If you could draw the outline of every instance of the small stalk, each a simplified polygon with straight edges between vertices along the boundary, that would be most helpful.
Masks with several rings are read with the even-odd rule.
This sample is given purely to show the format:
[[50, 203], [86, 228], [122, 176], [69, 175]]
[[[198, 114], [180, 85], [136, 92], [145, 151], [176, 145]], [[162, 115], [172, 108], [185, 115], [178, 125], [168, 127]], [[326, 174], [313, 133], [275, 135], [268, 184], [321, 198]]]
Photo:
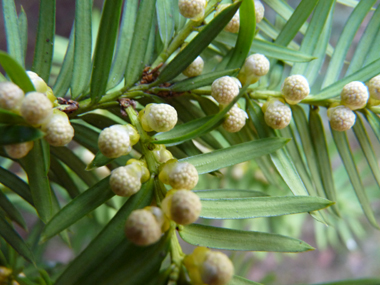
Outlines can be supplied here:
[[[180, 267], [182, 263], [182, 261], [185, 255], [182, 251], [182, 249], [179, 243], [175, 230], [173, 230], [170, 242], [171, 242], [171, 252], [170, 252], [172, 263], [173, 263], [177, 266]], [[171, 228], [174, 229], [175, 227], [175, 223], [173, 222], [171, 222]]]
[[145, 96], [145, 93], [141, 91], [125, 92], [118, 91], [116, 92], [110, 93], [103, 96], [99, 103], [95, 104], [96, 105], [91, 105], [91, 99], [86, 99], [79, 102], [79, 106], [78, 110], [71, 114], [69, 114], [69, 118], [73, 118], [80, 114], [93, 110], [98, 109], [104, 109], [118, 105], [119, 105], [118, 99], [123, 97], [124, 98], [134, 98], [138, 96]]
[[380, 106], [371, 106], [367, 108], [374, 113], [379, 114], [380, 114]]
[[126, 113], [127, 113], [132, 124], [137, 130], [140, 135], [140, 139], [139, 143], [141, 144], [142, 152], [146, 160], [148, 168], [152, 176], [153, 175], [157, 175], [158, 173], [158, 165], [154, 157], [154, 155], [152, 151], [150, 151], [154, 149], [154, 144], [153, 146], [150, 142], [151, 138], [150, 137], [142, 127], [142, 126], [139, 120], [137, 111], [135, 110], [133, 106], [128, 106], [130, 107], [125, 108]]
[[[158, 165], [154, 157], [152, 150], [152, 145], [150, 142], [151, 138], [143, 128], [140, 122], [137, 111], [132, 106], [128, 106], [125, 110], [129, 117], [132, 124], [138, 131], [140, 135], [140, 142], [142, 149], [142, 153], [146, 160], [148, 168], [152, 176], [156, 176], [155, 178], [156, 188], [155, 193], [156, 201], [157, 205], [160, 205], [166, 194], [162, 189], [163, 185], [160, 185], [161, 182], [157, 180], [158, 169]], [[170, 238], [170, 252], [172, 263], [178, 270], [181, 266], [184, 256], [185, 256], [179, 243], [178, 239], [176, 235], [176, 225], [172, 220], [170, 226], [169, 232]]]
[[[262, 90], [257, 90], [249, 93], [249, 97], [252, 99], [259, 99], [266, 100], [273, 97], [278, 98], [283, 98], [283, 94], [282, 93], [278, 91]], [[328, 108], [331, 104], [335, 103], [340, 102], [340, 100], [332, 99], [323, 100], [319, 101], [314, 101], [312, 97], [313, 96], [311, 96], [304, 99], [299, 103], [302, 104], [306, 104], [314, 106], [319, 106]]]
[[195, 30], [195, 27], [201, 25], [204, 20], [215, 8], [219, 1], [215, 0], [211, 0], [206, 9], [204, 17], [200, 20], [196, 21], [189, 20], [187, 24], [183, 28], [177, 35], [170, 44], [168, 48], [162, 52], [161, 53], [154, 62], [151, 67], [152, 70], [160, 64], [163, 63], [182, 45], [187, 37], [189, 36], [191, 32]]

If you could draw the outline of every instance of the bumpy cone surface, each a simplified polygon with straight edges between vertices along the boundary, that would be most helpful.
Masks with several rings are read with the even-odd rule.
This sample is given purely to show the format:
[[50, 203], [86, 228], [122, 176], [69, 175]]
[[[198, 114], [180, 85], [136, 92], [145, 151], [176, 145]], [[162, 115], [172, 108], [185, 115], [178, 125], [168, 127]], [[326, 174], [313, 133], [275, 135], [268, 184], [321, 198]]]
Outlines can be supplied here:
[[40, 124], [52, 114], [52, 110], [53, 106], [50, 100], [47, 98], [45, 94], [37, 92], [31, 92], [27, 93], [22, 103], [20, 108], [20, 112], [26, 121], [32, 125], [36, 125]]
[[186, 18], [188, 18], [196, 20], [200, 18], [204, 15], [204, 10], [206, 5], [206, 1], [204, 0], [179, 0], [178, 4], [180, 13]]
[[201, 202], [199, 196], [192, 192], [188, 190], [176, 190], [175, 193], [166, 197], [165, 198], [162, 203], [163, 207], [162, 206], [163, 210], [167, 216], [178, 224], [185, 225], [190, 224], [196, 221], [199, 217], [201, 210]]
[[284, 82], [282, 88], [282, 92], [284, 96], [287, 103], [290, 104], [296, 104], [298, 103], [309, 95], [310, 91], [309, 83], [305, 77], [301, 75], [293, 75], [288, 77], [287, 77]]
[[131, 196], [140, 190], [141, 186], [141, 173], [138, 173], [138, 167], [134, 165], [129, 165], [125, 166], [119, 167], [112, 171], [110, 179], [110, 183], [111, 189], [116, 195], [120, 196], [127, 197]]
[[48, 122], [42, 126], [42, 129], [46, 134], [44, 138], [50, 145], [57, 146], [63, 146], [67, 144], [71, 141], [74, 136], [74, 129], [71, 125], [69, 120], [66, 114], [62, 112], [58, 111], [59, 113], [54, 114], [48, 118]]
[[157, 242], [161, 236], [161, 230], [160, 226], [152, 212], [148, 211], [144, 209], [139, 209], [141, 210], [136, 210], [131, 213], [126, 222], [125, 229], [125, 234], [128, 239], [135, 244], [141, 246], [147, 246]]
[[341, 103], [346, 106], [352, 110], [360, 109], [365, 107], [369, 98], [369, 94], [368, 89], [364, 84], [364, 83], [358, 81], [354, 81], [345, 85], [341, 93]]
[[166, 165], [165, 165], [160, 173], [159, 177], [162, 182], [171, 186], [176, 189], [186, 189], [190, 190], [194, 188], [198, 182], [199, 177], [196, 168], [192, 164], [185, 162], [170, 162]]
[[370, 80], [368, 84], [369, 94], [370, 92], [370, 97], [377, 100], [380, 100], [380, 75], [377, 75]]
[[264, 114], [264, 117], [266, 124], [274, 129], [282, 129], [288, 126], [291, 120], [292, 116], [291, 110], [288, 106], [278, 101], [273, 102], [275, 103], [269, 104]]
[[261, 2], [261, 1], [256, 0], [254, 1], [255, 7], [255, 13], [256, 23], [260, 23], [264, 17], [265, 9], [262, 3]]
[[103, 155], [110, 158], [116, 158], [128, 154], [131, 150], [131, 145], [129, 136], [128, 132], [124, 126], [120, 125], [114, 125], [105, 129], [101, 131], [98, 140], [98, 146]]
[[238, 10], [230, 21], [226, 26], [224, 29], [229, 32], [234, 33], [238, 33], [240, 25], [240, 17], [239, 10]]
[[240, 131], [245, 125], [247, 117], [247, 116], [246, 112], [241, 109], [236, 105], [234, 105], [227, 113], [227, 118], [223, 121], [222, 125], [225, 130], [232, 133]]
[[349, 108], [345, 106], [338, 106], [336, 107], [330, 108], [328, 111], [328, 116], [330, 121], [330, 125], [333, 130], [340, 131], [344, 131], [348, 130], [355, 124], [356, 118], [356, 114]]
[[19, 159], [25, 157], [33, 147], [34, 144], [33, 141], [29, 141], [29, 142], [22, 143], [10, 145], [5, 145], [4, 148], [9, 157], [13, 158], [14, 159]]
[[0, 82], [0, 108], [2, 108], [8, 110], [14, 110], [18, 109], [21, 105], [24, 98], [24, 92], [15, 84], [11, 82]]
[[142, 125], [145, 131], [149, 131], [164, 132], [171, 130], [176, 124], [178, 120], [178, 116], [176, 111], [173, 107], [168, 104], [148, 104], [142, 111], [141, 119], [142, 117]]
[[204, 282], [209, 285], [224, 285], [228, 283], [231, 279], [234, 272], [234, 268], [232, 263], [229, 259], [224, 253], [216, 251], [209, 251], [206, 255], [205, 261], [203, 263], [201, 269], [201, 277]]
[[257, 53], [247, 57], [243, 66], [240, 72], [239, 73], [238, 78], [241, 82], [243, 85], [247, 83], [253, 84], [259, 80], [259, 78], [265, 75], [269, 72], [270, 68], [270, 62], [264, 55]]
[[185, 76], [189, 77], [193, 77], [201, 75], [202, 71], [203, 71], [204, 63], [203, 59], [199, 56], [182, 72]]
[[214, 81], [211, 87], [211, 94], [216, 101], [221, 104], [226, 105], [230, 103], [239, 93], [239, 87], [235, 80], [232, 78], [228, 76], [224, 76]]
[[44, 93], [48, 91], [48, 86], [44, 80], [40, 77], [39, 77], [37, 73], [31, 71], [27, 71], [27, 74], [29, 77], [37, 92]]

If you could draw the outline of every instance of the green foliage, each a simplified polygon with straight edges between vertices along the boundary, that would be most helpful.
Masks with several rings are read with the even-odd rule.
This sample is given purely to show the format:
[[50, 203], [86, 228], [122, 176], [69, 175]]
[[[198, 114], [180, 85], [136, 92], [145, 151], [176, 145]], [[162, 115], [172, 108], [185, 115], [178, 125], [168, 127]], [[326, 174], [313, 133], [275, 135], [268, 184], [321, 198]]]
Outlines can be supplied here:
[[251, 231], [245, 231], [222, 228], [194, 224], [186, 226], [183, 230], [180, 231], [180, 236], [190, 244], [204, 246], [212, 248], [232, 250], [251, 251], [297, 252], [301, 252], [311, 250], [314, 248], [300, 240], [275, 234]]
[[55, 28], [56, 2], [47, 0], [41, 0], [40, 5], [38, 27], [34, 57], [32, 70], [38, 74], [41, 78], [47, 82], [49, 79], [52, 63], [53, 47], [55, 32]]
[[[245, 252], [255, 251], [299, 253], [315, 249], [298, 238], [305, 222], [314, 222], [317, 248], [335, 247], [366, 236], [361, 222], [364, 215], [372, 227], [378, 229], [378, 213], [372, 203], [379, 200], [380, 174], [376, 148], [380, 140], [379, 101], [371, 99], [364, 109], [357, 110], [353, 131], [339, 132], [326, 127], [325, 109], [339, 105], [341, 89], [351, 81], [367, 81], [379, 74], [380, 8], [375, 1], [302, 0], [295, 9], [283, 0], [262, 0], [269, 14], [272, 8], [276, 21], [272, 23], [267, 18], [256, 24], [254, 0], [221, 1], [230, 5], [215, 15], [217, 0], [209, 0], [200, 19], [187, 19], [180, 14], [177, 0], [119, 0], [104, 0], [101, 16], [97, 15], [92, 0], [76, 1], [71, 33], [65, 50], [60, 50], [55, 32], [56, 1], [40, 0], [37, 37], [32, 67], [25, 66], [28, 29], [28, 16], [15, 0], [2, 0], [7, 51], [0, 51], [0, 64], [5, 73], [0, 75], [0, 81], [12, 81], [26, 93], [37, 90], [26, 72], [30, 67], [52, 88], [55, 97], [65, 97], [66, 100], [52, 98], [54, 108], [67, 114], [76, 135], [68, 146], [50, 146], [44, 138], [47, 134], [44, 127], [28, 124], [18, 109], [0, 109], [0, 283], [16, 281], [22, 284], [189, 284], [191, 270], [183, 264], [184, 256], [177, 237], [190, 244], [209, 248]], [[201, 200], [200, 220], [193, 224], [179, 225], [167, 218], [161, 226], [162, 236], [156, 243], [144, 247], [133, 244], [124, 234], [125, 222], [132, 212], [150, 206], [164, 207], [168, 189], [158, 177], [170, 155], [180, 163], [192, 163], [199, 175], [199, 183], [193, 191]], [[265, 101], [285, 99], [280, 89], [285, 77], [296, 74], [307, 77], [312, 93], [296, 105], [291, 105], [292, 119], [288, 127], [274, 131], [265, 121]], [[255, 53], [265, 54], [271, 65], [269, 72], [253, 83], [240, 86], [239, 93], [226, 105], [219, 104], [211, 98], [213, 81], [224, 76], [235, 76], [244, 71], [245, 58]], [[117, 158], [107, 157], [99, 150], [98, 137], [102, 130], [116, 124], [133, 126], [140, 137], [130, 153]], [[110, 183], [110, 171], [125, 165], [132, 157], [150, 171], [137, 194], [127, 198], [116, 196]], [[165, 103], [174, 107], [178, 115], [178, 125], [166, 132], [148, 132], [142, 115], [149, 103]], [[68, 264], [52, 264], [43, 258], [51, 239], [58, 235], [72, 249], [75, 256]], [[331, 42], [334, 13], [344, 4], [351, 12], [335, 46]], [[247, 119], [240, 132], [230, 133], [222, 126], [236, 106], [246, 111]], [[34, 148], [24, 158], [14, 159], [2, 146], [34, 141]], [[203, 74], [187, 79], [181, 74], [199, 55], [204, 61]], [[245, 274], [234, 252], [235, 273], [228, 285], [259, 284], [239, 276]], [[237, 12], [240, 16], [240, 31], [235, 34], [223, 30]], [[380, 280], [369, 278], [319, 284], [378, 284]], [[366, 17], [370, 18], [351, 59], [349, 52], [364, 25]], [[12, 272], [3, 277], [3, 267], [11, 268]], [[29, 223], [29, 215], [38, 220], [34, 226]], [[14, 223], [28, 231], [22, 235]], [[57, 63], [53, 54], [58, 52], [62, 54]], [[354, 136], [361, 148], [354, 148]]]
[[74, 43], [74, 63], [72, 70], [72, 78], [71, 87], [72, 97], [76, 98], [87, 88], [88, 80], [91, 74], [91, 67], [92, 63], [91, 58], [91, 47], [92, 43], [91, 24], [92, 11], [91, 7], [92, 5], [91, 1], [76, 1], [75, 16], [75, 36]]
[[30, 80], [22, 66], [17, 63], [17, 61], [6, 53], [2, 51], [0, 51], [0, 59], [1, 65], [6, 72], [10, 79], [15, 83], [25, 92], [30, 92], [35, 90]]
[[[36, 141], [35, 140], [33, 149], [28, 153], [28, 155], [20, 160], [20, 164], [23, 168], [27, 174], [28, 178], [29, 185], [35, 207], [41, 220], [46, 223], [51, 217], [53, 213], [53, 207], [52, 194], [49, 180], [47, 175], [50, 167], [50, 155], [49, 146], [44, 140], [40, 139]], [[39, 160], [39, 165], [37, 168], [35, 164]]]
[[[3, 126], [0, 126], [0, 132], [8, 134], [0, 139], [0, 145], [7, 145], [21, 143], [27, 141], [31, 141], [39, 139], [43, 137], [44, 133], [38, 129], [27, 126], [17, 125], [7, 125]], [[7, 117], [3, 118], [7, 120]]]
[[[240, 219], [275, 216], [306, 212], [310, 212], [327, 207], [333, 204], [333, 202], [317, 197], [301, 196], [294, 196], [288, 197], [282, 196], [280, 197], [259, 197], [251, 198], [249, 197], [239, 198], [202, 199], [202, 211], [200, 216], [204, 218], [215, 219]], [[237, 213], [235, 209], [240, 209]]]
[[[56, 283], [59, 284], [75, 283], [85, 279], [98, 269], [102, 268], [105, 259], [115, 251], [120, 251], [120, 244], [128, 245], [126, 242], [123, 230], [125, 222], [125, 218], [131, 213], [133, 209], [141, 208], [149, 204], [152, 198], [153, 193], [152, 189], [153, 185], [153, 181], [149, 180], [137, 194], [131, 198], [120, 208], [118, 212], [102, 231], [98, 234], [80, 255], [66, 269], [60, 276]], [[133, 270], [132, 273], [138, 274], [139, 273]], [[133, 274], [129, 277], [133, 279]], [[107, 267], [106, 270], [110, 268]]]
[[[90, 86], [91, 102], [95, 103], [99, 102], [106, 89], [108, 77], [102, 75], [109, 74], [111, 67], [112, 60], [119, 22], [121, 12], [122, 0], [118, 0], [116, 1], [105, 1], [101, 20], [99, 28], [94, 57], [94, 61], [92, 69], [91, 83]], [[80, 35], [84, 37], [86, 33]], [[87, 80], [86, 76], [83, 80]], [[86, 41], [88, 44], [89, 40]]]

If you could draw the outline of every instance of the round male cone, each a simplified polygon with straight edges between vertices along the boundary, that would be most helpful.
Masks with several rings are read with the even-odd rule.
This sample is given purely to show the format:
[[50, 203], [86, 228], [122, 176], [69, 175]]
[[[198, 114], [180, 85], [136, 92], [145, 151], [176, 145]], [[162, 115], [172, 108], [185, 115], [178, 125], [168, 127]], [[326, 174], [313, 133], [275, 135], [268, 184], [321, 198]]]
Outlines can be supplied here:
[[290, 122], [292, 117], [292, 113], [290, 108], [286, 105], [279, 101], [275, 101], [275, 102], [269, 104], [264, 114], [264, 117], [266, 124], [274, 129], [282, 129], [288, 126]]
[[255, 7], [255, 15], [256, 23], [260, 23], [264, 17], [265, 9], [263, 5], [260, 0], [256, 0], [254, 1]]
[[0, 82], [0, 108], [1, 108], [12, 111], [18, 109], [21, 105], [24, 98], [24, 92], [15, 84], [11, 82]]
[[30, 141], [26, 142], [17, 144], [7, 145], [4, 146], [5, 151], [8, 155], [10, 157], [14, 159], [19, 159], [25, 157], [33, 147], [34, 146], [34, 142], [33, 141]]
[[270, 63], [268, 59], [262, 54], [257, 53], [247, 57], [243, 66], [240, 72], [239, 73], [238, 78], [243, 85], [248, 84], [246, 83], [252, 84], [258, 81], [260, 77], [264, 76], [265, 75], [269, 72], [270, 68]]
[[296, 104], [298, 103], [309, 95], [310, 91], [309, 83], [305, 77], [301, 75], [294, 75], [287, 77], [284, 82], [282, 88], [282, 92], [287, 103], [290, 104]]
[[211, 94], [216, 101], [221, 104], [226, 105], [230, 103], [239, 93], [239, 87], [235, 80], [229, 76], [225, 76], [215, 80], [212, 84], [211, 89]]
[[329, 120], [330, 120], [330, 125], [333, 130], [340, 131], [346, 131], [350, 129], [355, 123], [356, 119], [356, 114], [349, 108], [345, 106], [336, 106], [338, 107], [329, 108], [327, 112]]
[[44, 138], [50, 145], [57, 146], [63, 146], [67, 144], [71, 141], [74, 136], [74, 129], [71, 124], [67, 115], [63, 112], [57, 110], [48, 118], [47, 122], [42, 125], [42, 129], [46, 134]]
[[237, 33], [239, 32], [240, 24], [240, 15], [239, 10], [238, 10], [230, 21], [223, 30], [233, 33]]
[[182, 72], [185, 76], [190, 77], [195, 77], [201, 75], [202, 72], [204, 67], [204, 63], [203, 59], [199, 56]]
[[138, 192], [141, 188], [141, 179], [142, 173], [140, 173], [141, 167], [135, 164], [132, 165], [122, 166], [115, 169], [111, 172], [110, 181], [110, 185], [111, 189], [116, 195], [124, 197], [129, 197]]
[[380, 100], [380, 75], [377, 75], [370, 80], [368, 84], [369, 94], [370, 92], [370, 97], [377, 100]]
[[234, 272], [234, 268], [232, 263], [228, 257], [224, 253], [216, 251], [210, 251], [206, 255], [205, 261], [203, 263], [200, 270], [201, 276], [203, 282], [209, 285], [225, 285], [230, 281], [232, 277]]
[[174, 128], [178, 120], [177, 110], [168, 104], [149, 104], [141, 111], [139, 115], [141, 119], [142, 126], [144, 130], [148, 132], [152, 131], [161, 132], [166, 132]]
[[245, 125], [247, 117], [247, 116], [246, 112], [241, 109], [236, 105], [234, 105], [227, 113], [227, 118], [223, 121], [222, 126], [225, 130], [232, 133], [240, 131]]
[[113, 126], [103, 129], [100, 134], [98, 140], [98, 146], [103, 155], [109, 158], [116, 158], [121, 156], [126, 155], [131, 151], [131, 144], [129, 135], [128, 130], [125, 126], [121, 125], [113, 125]]
[[365, 107], [368, 101], [369, 97], [369, 92], [367, 86], [363, 83], [359, 81], [354, 81], [345, 85], [341, 93], [341, 103], [346, 106], [352, 110], [355, 110], [360, 109]]
[[159, 175], [159, 179], [164, 183], [169, 185], [176, 189], [186, 189], [190, 190], [194, 188], [198, 182], [199, 177], [196, 168], [191, 164], [187, 162], [173, 162], [169, 161], [162, 169]]
[[178, 4], [179, 10], [182, 16], [183, 16], [190, 19], [197, 20], [203, 17], [206, 4], [206, 0], [179, 0]]
[[144, 209], [138, 209], [140, 210], [135, 210], [131, 213], [126, 222], [125, 229], [125, 234], [128, 239], [133, 243], [140, 246], [147, 246], [156, 243], [160, 238], [162, 233], [161, 231], [161, 227], [152, 212]]
[[52, 114], [53, 110], [53, 106], [50, 100], [46, 96], [45, 94], [37, 92], [31, 92], [27, 93], [21, 104], [20, 111], [21, 114], [28, 123], [32, 125], [38, 125], [42, 123]]
[[188, 190], [177, 190], [172, 194], [166, 196], [162, 203], [162, 207], [164, 212], [167, 217], [171, 219], [178, 224], [187, 225], [195, 222], [199, 217], [201, 210], [201, 202], [199, 196], [192, 192]]

